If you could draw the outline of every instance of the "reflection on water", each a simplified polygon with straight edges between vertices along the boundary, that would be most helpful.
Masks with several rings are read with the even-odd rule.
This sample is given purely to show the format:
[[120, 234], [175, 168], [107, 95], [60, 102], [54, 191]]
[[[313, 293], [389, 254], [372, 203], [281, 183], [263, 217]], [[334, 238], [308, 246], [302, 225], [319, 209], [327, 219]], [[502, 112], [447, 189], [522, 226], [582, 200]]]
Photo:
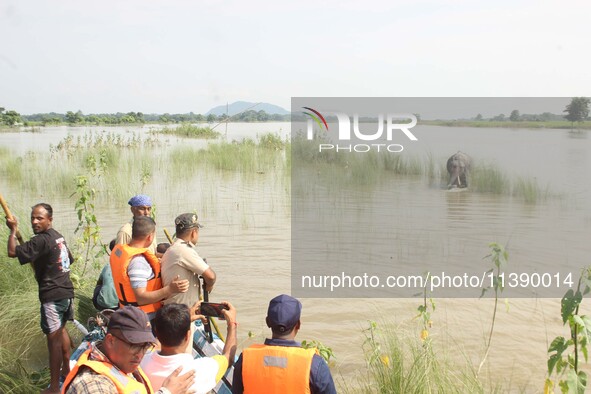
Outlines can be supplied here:
[[[507, 195], [476, 194], [469, 191], [452, 192], [431, 188], [424, 180], [413, 178], [393, 179], [395, 188], [383, 183], [370, 191], [357, 191], [346, 195], [329, 195], [330, 201], [317, 201], [308, 208], [315, 220], [323, 215], [339, 224], [339, 237], [354, 237], [358, 231], [372, 232], [391, 239], [391, 248], [384, 257], [411, 264], [422, 262], [453, 268], [467, 263], [488, 266], [481, 258], [488, 253], [487, 244], [493, 241], [508, 245], [511, 266], [523, 268], [549, 265], [588, 265], [591, 228], [591, 186], [587, 179], [591, 169], [591, 143], [587, 135], [554, 130], [457, 129], [418, 125], [415, 130], [420, 142], [406, 145], [404, 154], [423, 156], [430, 154], [440, 162], [459, 150], [469, 153], [476, 161], [495, 163], [511, 176], [533, 176], [560, 196], [535, 205]], [[264, 321], [268, 300], [280, 293], [290, 293], [291, 204], [289, 178], [274, 173], [245, 175], [217, 171], [205, 173], [198, 168], [182, 177], [181, 181], [168, 179], [166, 163], [161, 163], [144, 191], [152, 196], [157, 206], [158, 238], [164, 240], [162, 228], [172, 229], [174, 217], [182, 212], [196, 210], [205, 226], [200, 236], [199, 250], [218, 273], [219, 280], [211, 297], [213, 301], [230, 300], [238, 307], [242, 348], [268, 334]], [[558, 300], [511, 299], [509, 312], [500, 311], [487, 368], [494, 380], [511, 379], [512, 388], [527, 387], [529, 391], [542, 385], [546, 363], [548, 342], [563, 331]], [[353, 381], [357, 371], [365, 366], [361, 351], [362, 329], [367, 327], [367, 320], [391, 321], [418, 335], [420, 325], [414, 318], [419, 299], [304, 299], [301, 339], [317, 339], [332, 347], [337, 357], [337, 368], [348, 382]], [[492, 301], [475, 299], [437, 299], [432, 335], [442, 352], [461, 360], [464, 354], [477, 365], [482, 355], [492, 312]], [[38, 133], [0, 133], [0, 143], [20, 155], [29, 150], [47, 151], [50, 142], [55, 144], [69, 133], [82, 134], [87, 128], [53, 127]], [[114, 236], [118, 228], [131, 214], [123, 198], [119, 204], [100, 204], [96, 210], [105, 243]], [[289, 123], [264, 123], [260, 124], [229, 124], [227, 139], [253, 138], [268, 131], [289, 135]], [[69, 195], [54, 199], [55, 226], [71, 239], [77, 222]], [[369, 196], [377, 206], [386, 201], [397, 201], [405, 208], [385, 216], [373, 211], [368, 228], [355, 228], [351, 216], [367, 214], [360, 200]], [[134, 128], [108, 128], [107, 131], [146, 133], [150, 126]], [[8, 200], [19, 193], [11, 190], [5, 180], [0, 180], [3, 193]], [[171, 145], [204, 143], [168, 136]], [[30, 206], [43, 196], [36, 196], [23, 204]], [[246, 339], [249, 331], [255, 334], [255, 339]], [[318, 206], [329, 206], [330, 210], [320, 210]]]

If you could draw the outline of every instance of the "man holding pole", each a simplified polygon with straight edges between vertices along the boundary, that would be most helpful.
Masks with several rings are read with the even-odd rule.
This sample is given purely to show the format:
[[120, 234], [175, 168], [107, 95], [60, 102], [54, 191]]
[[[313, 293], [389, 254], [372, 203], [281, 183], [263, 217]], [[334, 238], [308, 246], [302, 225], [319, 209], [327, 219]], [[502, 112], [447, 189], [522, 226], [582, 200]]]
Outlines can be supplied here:
[[17, 257], [21, 264], [32, 263], [39, 288], [39, 297], [41, 304], [41, 328], [47, 339], [49, 353], [50, 385], [43, 393], [59, 393], [60, 387], [60, 371], [63, 377], [69, 373], [70, 339], [65, 327], [66, 320], [73, 320], [74, 315], [73, 306], [74, 291], [70, 276], [70, 265], [73, 259], [71, 254], [62, 235], [52, 228], [52, 208], [49, 204], [41, 203], [32, 207], [31, 218], [31, 225], [35, 236], [21, 245], [17, 245], [17, 220], [13, 218], [6, 218], [6, 224], [10, 230], [7, 246], [7, 253], [9, 257]]

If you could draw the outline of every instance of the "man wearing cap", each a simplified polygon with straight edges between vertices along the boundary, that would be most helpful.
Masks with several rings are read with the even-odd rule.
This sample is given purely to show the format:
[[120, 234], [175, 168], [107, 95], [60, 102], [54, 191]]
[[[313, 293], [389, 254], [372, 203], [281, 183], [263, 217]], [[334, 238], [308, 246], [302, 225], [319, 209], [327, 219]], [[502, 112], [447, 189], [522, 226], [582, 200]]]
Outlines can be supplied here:
[[[90, 348], [81, 355], [76, 365], [67, 376], [64, 384], [62, 393], [71, 394], [123, 393], [154, 393], [149, 380], [139, 366], [145, 353], [153, 349], [156, 342], [147, 316], [141, 309], [131, 306], [125, 306], [111, 315], [106, 336], [102, 341], [91, 343]], [[177, 393], [185, 393], [192, 383], [194, 376], [194, 371], [178, 376], [182, 368], [178, 368], [163, 382], [162, 388], [156, 392], [160, 394]]]
[[264, 345], [254, 345], [244, 350], [234, 368], [232, 393], [256, 393], [261, 392], [270, 393], [337, 393], [334, 384], [328, 365], [315, 349], [302, 349], [300, 343], [295, 341], [295, 337], [301, 326], [300, 318], [302, 305], [296, 298], [283, 294], [273, 298], [270, 302], [265, 323], [272, 331], [272, 339], [266, 339]]
[[193, 321], [203, 317], [199, 312], [199, 302], [190, 308], [182, 304], [174, 303], [168, 304], [159, 309], [153, 322], [155, 334], [161, 345], [161, 350], [148, 354], [142, 361], [141, 366], [150, 380], [154, 388], [159, 388], [166, 377], [179, 366], [184, 366], [183, 371], [193, 369], [196, 373], [192, 389], [197, 393], [207, 393], [215, 387], [225, 374], [229, 366], [233, 363], [237, 345], [237, 333], [236, 310], [229, 302], [223, 302], [227, 309], [222, 310], [227, 326], [227, 335], [221, 355], [193, 359], [192, 355], [185, 352], [187, 345], [193, 343], [193, 335], [190, 327]]
[[[131, 198], [128, 202], [133, 216], [131, 220], [123, 225], [118, 231], [116, 238], [116, 244], [128, 244], [132, 238], [132, 225], [134, 217], [147, 216], [151, 215], [152, 202], [150, 197], [142, 193]], [[162, 257], [157, 252], [157, 242], [155, 236], [149, 248], [157, 257]]]
[[139, 216], [134, 219], [132, 227], [132, 238], [129, 244], [117, 244], [112, 251], [110, 258], [110, 264], [115, 288], [119, 301], [120, 306], [129, 305], [139, 306], [152, 319], [157, 311], [161, 306], [161, 301], [179, 292], [186, 292], [189, 286], [189, 281], [175, 278], [164, 286], [162, 285], [161, 276], [160, 262], [148, 248], [152, 242], [155, 231], [155, 222], [149, 216]]
[[198, 221], [197, 215], [192, 213], [185, 213], [180, 215], [175, 219], [176, 235], [177, 239], [168, 249], [161, 260], [162, 274], [162, 279], [165, 286], [176, 278], [185, 279], [189, 281], [189, 290], [184, 293], [178, 293], [165, 300], [164, 303], [180, 303], [190, 307], [196, 303], [199, 299], [200, 293], [200, 287], [199, 276], [201, 275], [205, 279], [207, 292], [211, 291], [216, 280], [216, 274], [208, 264], [199, 255], [194, 247], [197, 243], [199, 238], [199, 230], [202, 226]]

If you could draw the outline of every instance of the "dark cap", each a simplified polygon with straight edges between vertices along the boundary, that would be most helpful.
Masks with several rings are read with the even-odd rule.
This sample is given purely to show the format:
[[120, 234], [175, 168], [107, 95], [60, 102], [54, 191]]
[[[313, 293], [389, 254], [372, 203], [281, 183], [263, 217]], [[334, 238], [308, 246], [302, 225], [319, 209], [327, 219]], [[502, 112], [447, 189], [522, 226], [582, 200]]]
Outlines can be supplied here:
[[178, 216], [175, 220], [175, 224], [177, 232], [186, 230], [192, 228], [200, 228], [204, 227], [198, 222], [198, 216], [193, 213], [185, 213]]
[[282, 294], [272, 299], [269, 304], [267, 315], [267, 323], [270, 328], [280, 332], [288, 332], [293, 328], [300, 319], [302, 305], [300, 301], [288, 295]]
[[110, 320], [108, 326], [108, 331], [119, 328], [125, 340], [132, 344], [151, 343], [156, 343], [156, 339], [153, 334], [152, 329], [147, 314], [139, 308], [133, 306], [127, 305], [111, 314]]
[[146, 206], [151, 207], [152, 203], [151, 198], [147, 195], [142, 194], [132, 197], [128, 202], [128, 204], [133, 207], [140, 206]]

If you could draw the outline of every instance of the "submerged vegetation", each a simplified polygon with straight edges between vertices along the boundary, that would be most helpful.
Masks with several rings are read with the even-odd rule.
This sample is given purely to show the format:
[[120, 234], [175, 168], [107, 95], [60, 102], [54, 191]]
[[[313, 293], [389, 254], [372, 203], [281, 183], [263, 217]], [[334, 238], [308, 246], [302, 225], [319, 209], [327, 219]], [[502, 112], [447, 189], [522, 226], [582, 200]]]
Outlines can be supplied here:
[[[320, 140], [309, 140], [296, 137], [293, 141], [293, 159], [298, 165], [294, 170], [294, 178], [308, 181], [310, 174], [320, 177], [323, 185], [337, 188], [353, 186], [371, 186], [398, 176], [410, 176], [422, 178], [432, 187], [444, 188], [448, 181], [445, 158], [436, 159], [430, 152], [423, 157], [394, 153], [370, 151], [366, 153], [340, 152], [333, 150], [324, 150], [319, 152], [318, 145]], [[473, 167], [468, 176], [469, 189], [473, 192], [510, 195], [521, 199], [527, 203], [535, 203], [545, 200], [550, 194], [549, 187], [542, 188], [535, 178], [512, 178], [494, 164], [483, 163]]]
[[154, 129], [153, 133], [168, 135], [175, 135], [192, 138], [207, 139], [211, 139], [218, 138], [221, 134], [208, 127], [201, 127], [188, 123], [183, 123], [177, 127], [165, 127], [161, 129], [155, 130]]

